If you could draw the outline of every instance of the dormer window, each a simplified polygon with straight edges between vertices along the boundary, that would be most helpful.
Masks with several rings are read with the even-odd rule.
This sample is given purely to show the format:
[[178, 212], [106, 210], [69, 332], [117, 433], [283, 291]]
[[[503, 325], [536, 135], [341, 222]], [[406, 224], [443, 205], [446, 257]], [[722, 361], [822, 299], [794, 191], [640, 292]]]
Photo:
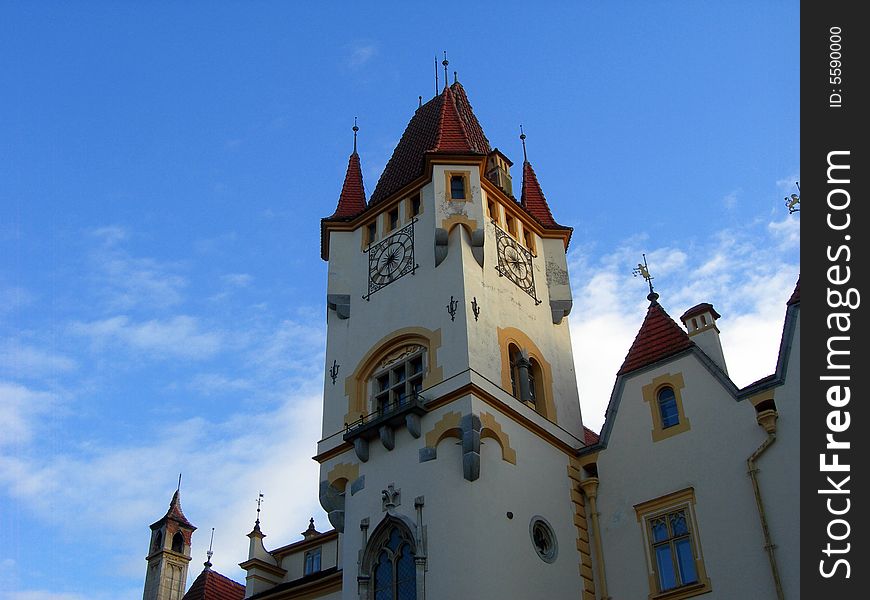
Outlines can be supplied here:
[[321, 571], [321, 557], [322, 555], [321, 546], [305, 552], [304, 565], [304, 571], [303, 575], [309, 575]]

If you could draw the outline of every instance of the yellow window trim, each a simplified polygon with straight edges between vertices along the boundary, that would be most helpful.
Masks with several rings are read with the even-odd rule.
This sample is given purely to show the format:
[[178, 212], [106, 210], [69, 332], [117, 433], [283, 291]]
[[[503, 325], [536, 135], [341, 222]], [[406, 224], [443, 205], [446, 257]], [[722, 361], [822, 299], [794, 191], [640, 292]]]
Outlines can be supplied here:
[[527, 335], [519, 329], [509, 327], [504, 329], [497, 328], [498, 343], [500, 351], [501, 363], [501, 388], [511, 395], [511, 370], [509, 350], [509, 346], [513, 344], [529, 353], [529, 357], [537, 362], [541, 368], [543, 379], [541, 383], [541, 390], [544, 396], [543, 401], [537, 404], [537, 412], [552, 422], [557, 422], [556, 417], [552, 371], [550, 363], [543, 358], [543, 354]]
[[[642, 391], [643, 399], [650, 407], [653, 426], [651, 433], [653, 442], [658, 442], [689, 430], [690, 423], [684, 411], [681, 390], [685, 387], [682, 373], [672, 374], [668, 373], [654, 378], [651, 383], [643, 386]], [[676, 401], [679, 419], [679, 423], [670, 427], [664, 428], [662, 424], [661, 415], [658, 403], [658, 392], [665, 387], [669, 387], [673, 389]]]
[[[647, 568], [649, 591], [648, 600], [681, 600], [707, 593], [712, 591], [711, 582], [706, 572], [698, 527], [694, 509], [695, 503], [694, 489], [690, 487], [663, 496], [634, 505], [637, 520], [641, 524]], [[655, 517], [682, 509], [686, 510], [698, 582], [662, 592], [659, 589], [655, 559], [652, 553], [652, 540], [650, 532], [650, 521]]]
[[[445, 170], [445, 197], [447, 201], [458, 202], [465, 202], [471, 200], [470, 180], [470, 171], [449, 171]], [[452, 196], [451, 180], [453, 176], [462, 177], [464, 190], [464, 197], [460, 199], [454, 199]]]

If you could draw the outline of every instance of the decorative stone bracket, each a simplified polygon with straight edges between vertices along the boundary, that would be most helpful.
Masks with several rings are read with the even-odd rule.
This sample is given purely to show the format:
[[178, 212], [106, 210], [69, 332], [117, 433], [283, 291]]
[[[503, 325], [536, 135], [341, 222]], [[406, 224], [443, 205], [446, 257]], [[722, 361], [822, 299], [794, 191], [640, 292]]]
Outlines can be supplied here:
[[[440, 265], [446, 257], [448, 253], [449, 232], [443, 228], [435, 228], [435, 266]], [[470, 246], [474, 257], [477, 263], [482, 267], [484, 263], [484, 253], [485, 231], [482, 227], [472, 232], [470, 238]]]
[[350, 294], [327, 294], [327, 303], [328, 309], [334, 310], [340, 319], [348, 319], [350, 315]]

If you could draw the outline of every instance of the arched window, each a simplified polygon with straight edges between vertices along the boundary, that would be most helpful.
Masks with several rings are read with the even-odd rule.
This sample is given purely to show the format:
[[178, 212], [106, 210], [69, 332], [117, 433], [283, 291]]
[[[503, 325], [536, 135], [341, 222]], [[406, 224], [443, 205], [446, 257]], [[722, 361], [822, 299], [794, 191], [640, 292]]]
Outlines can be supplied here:
[[153, 538], [153, 543], [152, 550], [155, 551], [162, 549], [163, 539], [162, 530], [157, 530]]
[[663, 429], [674, 426], [679, 424], [679, 413], [674, 390], [670, 387], [664, 387], [658, 392], [657, 397], [658, 405], [661, 417], [662, 427]]
[[183, 553], [184, 540], [181, 532], [176, 532], [172, 539], [172, 545], [171, 547], [174, 552]]
[[372, 377], [372, 392], [374, 400], [372, 412], [386, 413], [395, 410], [408, 403], [419, 395], [423, 388], [423, 382], [425, 374], [425, 347], [414, 344], [410, 344], [393, 353], [382, 362], [379, 370]]
[[543, 401], [543, 374], [540, 364], [534, 358], [530, 358], [529, 375], [529, 379], [530, 401], [537, 406], [541, 402]]
[[403, 537], [398, 528], [393, 528], [387, 542], [380, 551], [373, 569], [373, 590], [375, 600], [416, 600], [416, 573], [414, 560], [410, 544]]
[[537, 410], [543, 399], [544, 378], [541, 364], [534, 358], [529, 357], [514, 344], [509, 345], [511, 393], [514, 397], [524, 402], [534, 405]]

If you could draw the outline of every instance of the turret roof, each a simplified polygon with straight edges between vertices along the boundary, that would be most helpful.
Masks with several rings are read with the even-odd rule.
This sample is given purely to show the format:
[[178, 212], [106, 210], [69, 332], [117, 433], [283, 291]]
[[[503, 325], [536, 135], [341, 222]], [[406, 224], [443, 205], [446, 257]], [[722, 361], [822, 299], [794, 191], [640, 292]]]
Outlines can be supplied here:
[[196, 527], [189, 522], [183, 513], [180, 502], [180, 491], [176, 490], [172, 497], [169, 507], [166, 514], [162, 518], [151, 525], [151, 529], [155, 529], [167, 521], [171, 520], [191, 530], [191, 531], [196, 530]]
[[245, 586], [236, 582], [209, 568], [205, 568], [194, 581], [182, 600], [243, 600], [245, 593]]
[[342, 219], [354, 217], [362, 212], [366, 209], [366, 201], [362, 174], [359, 155], [355, 150], [349, 158], [346, 174], [337, 206], [335, 212], [327, 219]]
[[640, 329], [617, 375], [623, 375], [678, 353], [695, 345], [689, 338], [687, 334], [667, 313], [656, 300], [652, 300]]

